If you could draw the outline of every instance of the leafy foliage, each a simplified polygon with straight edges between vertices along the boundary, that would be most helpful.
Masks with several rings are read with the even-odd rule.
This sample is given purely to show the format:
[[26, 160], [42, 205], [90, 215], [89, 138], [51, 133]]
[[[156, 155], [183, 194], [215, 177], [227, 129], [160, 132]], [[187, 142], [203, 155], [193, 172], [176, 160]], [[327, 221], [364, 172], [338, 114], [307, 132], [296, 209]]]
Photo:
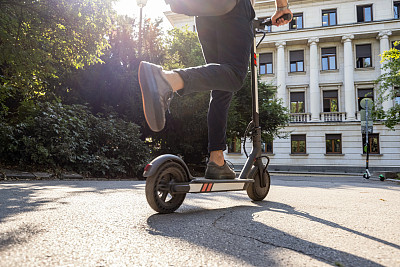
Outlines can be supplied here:
[[[161, 39], [162, 33], [159, 27], [160, 21], [153, 22], [149, 20], [145, 20], [144, 26], [147, 32], [144, 36], [145, 47], [143, 50], [142, 55], [138, 55], [138, 37], [133, 29], [137, 28], [137, 22], [132, 18], [120, 16], [114, 22], [114, 30], [109, 39], [110, 47], [101, 58], [104, 63], [95, 65], [88, 67], [83, 70], [77, 70], [64, 76], [57, 87], [57, 95], [61, 96], [63, 102], [72, 104], [73, 103], [88, 104], [93, 113], [106, 112], [109, 107], [116, 111], [119, 116], [124, 119], [135, 123], [141, 126], [145, 136], [152, 134], [146, 125], [143, 113], [141, 94], [138, 81], [138, 67], [141, 60], [144, 60], [159, 64], [163, 62], [166, 52]], [[153, 46], [146, 46], [151, 43]]]
[[2, 52], [0, 56], [0, 101], [15, 95], [23, 99], [31, 98], [46, 91], [49, 80], [72, 68], [81, 68], [85, 66], [101, 62], [100, 57], [103, 51], [108, 45], [105, 35], [109, 32], [111, 25], [112, 0], [45, 0], [35, 1], [9, 0], [0, 2], [0, 48]]
[[85, 106], [77, 105], [65, 105], [56, 102], [52, 103], [41, 103], [34, 105], [30, 104], [21, 106], [19, 113], [21, 120], [15, 123], [3, 120], [0, 124], [0, 156], [3, 164], [18, 165], [22, 167], [59, 169], [72, 170], [92, 175], [110, 176], [119, 175], [136, 175], [143, 167], [147, 159], [148, 151], [147, 147], [140, 139], [140, 131], [137, 125], [119, 119], [113, 114], [98, 116], [92, 115]]
[[[377, 119], [385, 119], [384, 123], [388, 128], [393, 129], [396, 124], [400, 123], [400, 104], [395, 102], [395, 105], [386, 112], [383, 110], [382, 103], [389, 100], [390, 101], [400, 96], [400, 52], [397, 48], [393, 48], [383, 53], [381, 62], [385, 71], [385, 73], [381, 75], [377, 81], [380, 83], [379, 96], [378, 100], [375, 106], [375, 115]], [[400, 42], [396, 42], [395, 45], [399, 46]]]
[[168, 31], [165, 43], [167, 46], [167, 52], [168, 52], [166, 60], [164, 62], [164, 67], [167, 69], [171, 69], [193, 67], [201, 65], [205, 63], [200, 44], [197, 37], [196, 33], [188, 30], [188, 26], [182, 28], [174, 28]]

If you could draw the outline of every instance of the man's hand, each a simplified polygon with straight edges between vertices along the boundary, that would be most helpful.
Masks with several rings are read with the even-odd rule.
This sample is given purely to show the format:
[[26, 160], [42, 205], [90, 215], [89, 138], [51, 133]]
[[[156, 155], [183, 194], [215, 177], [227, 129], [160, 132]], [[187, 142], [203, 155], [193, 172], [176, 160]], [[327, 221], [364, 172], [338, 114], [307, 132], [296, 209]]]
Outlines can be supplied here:
[[291, 17], [293, 18], [293, 15], [290, 9], [286, 9], [282, 11], [276, 11], [274, 15], [271, 18], [272, 24], [276, 26], [281, 26], [286, 24], [290, 22], [292, 19], [291, 20], [288, 21], [281, 18], [280, 17], [286, 14], [291, 14]]

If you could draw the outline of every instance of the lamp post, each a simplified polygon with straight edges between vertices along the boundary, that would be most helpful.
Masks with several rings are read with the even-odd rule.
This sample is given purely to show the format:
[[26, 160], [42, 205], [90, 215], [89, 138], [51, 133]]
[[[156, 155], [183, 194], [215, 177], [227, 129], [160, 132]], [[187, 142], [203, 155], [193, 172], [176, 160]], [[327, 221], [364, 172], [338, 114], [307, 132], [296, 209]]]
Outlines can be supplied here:
[[146, 5], [148, 0], [136, 0], [137, 4], [140, 8], [140, 12], [139, 29], [139, 57], [141, 57], [142, 51], [142, 10], [145, 5]]

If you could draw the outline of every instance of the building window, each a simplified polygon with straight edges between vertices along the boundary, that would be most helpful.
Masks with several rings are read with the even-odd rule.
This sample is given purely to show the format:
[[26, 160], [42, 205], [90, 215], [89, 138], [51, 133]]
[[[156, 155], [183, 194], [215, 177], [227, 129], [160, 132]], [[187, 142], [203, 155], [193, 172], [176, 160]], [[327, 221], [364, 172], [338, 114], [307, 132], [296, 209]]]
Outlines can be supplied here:
[[290, 51], [290, 72], [303, 72], [304, 70], [304, 51], [302, 50], [298, 50], [296, 51]]
[[289, 28], [294, 30], [297, 29], [302, 29], [303, 27], [303, 13], [296, 13], [298, 14], [293, 14], [293, 18], [289, 25]]
[[400, 18], [399, 14], [400, 8], [400, 1], [396, 1], [398, 2], [394, 2], [394, 17], [395, 19], [399, 19]]
[[365, 154], [367, 153], [367, 149], [369, 150], [369, 154], [380, 154], [379, 138], [379, 134], [368, 134], [369, 145], [366, 148], [366, 136], [364, 133], [362, 139], [363, 139], [362, 143], [363, 147], [363, 154]]
[[304, 92], [291, 92], [290, 95], [290, 112], [293, 113], [304, 113], [305, 111], [305, 99]]
[[269, 141], [267, 142], [263, 142], [262, 145], [262, 153], [269, 154], [273, 154], [273, 141]]
[[362, 45], [356, 45], [356, 52], [357, 68], [364, 68], [371, 67], [372, 65], [371, 44], [366, 44]]
[[341, 154], [342, 152], [341, 138], [341, 134], [326, 134], [326, 154]]
[[291, 135], [291, 153], [294, 154], [306, 154], [306, 135]]
[[360, 22], [369, 22], [373, 21], [373, 16], [372, 5], [365, 5], [361, 6], [357, 6], [357, 21]]
[[336, 90], [332, 91], [323, 91], [323, 112], [337, 112], [339, 111], [338, 102], [338, 91]]
[[395, 103], [396, 105], [400, 105], [400, 87], [396, 87], [394, 88], [395, 94]]
[[322, 59], [322, 70], [335, 70], [336, 68], [336, 47], [331, 47], [333, 48], [323, 48], [321, 49]]
[[336, 9], [333, 9], [329, 10], [323, 10], [322, 13], [322, 26], [332, 26], [337, 24], [337, 13]]
[[373, 89], [358, 89], [358, 103], [359, 111], [363, 109], [362, 108], [360, 104], [361, 100], [365, 98], [369, 98], [373, 100], [372, 101], [374, 100]]
[[273, 72], [273, 62], [272, 57], [273, 59], [273, 54], [271, 53], [266, 53], [264, 54], [260, 54], [260, 60], [259, 58], [260, 64], [260, 74], [272, 74]]
[[235, 138], [229, 138], [228, 141], [228, 153], [241, 153], [241, 139], [237, 137], [233, 137]]

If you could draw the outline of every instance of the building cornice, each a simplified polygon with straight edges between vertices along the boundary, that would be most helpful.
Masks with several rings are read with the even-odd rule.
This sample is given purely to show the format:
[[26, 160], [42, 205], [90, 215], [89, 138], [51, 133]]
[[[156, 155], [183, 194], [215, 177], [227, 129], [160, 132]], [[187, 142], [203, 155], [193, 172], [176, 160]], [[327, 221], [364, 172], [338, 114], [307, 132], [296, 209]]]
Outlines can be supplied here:
[[322, 87], [335, 87], [339, 88], [339, 87], [343, 86], [343, 83], [341, 82], [337, 82], [339, 83], [320, 83], [319, 86]]
[[286, 88], [289, 89], [307, 89], [309, 86], [309, 84], [299, 84], [301, 85], [295, 84], [297, 85], [287, 85]]
[[270, 44], [285, 40], [288, 44], [292, 42], [302, 42], [307, 45], [309, 39], [315, 38], [319, 38], [320, 42], [323, 42], [329, 40], [333, 40], [337, 41], [341, 40], [343, 36], [354, 36], [354, 39], [364, 38], [368, 35], [368, 37], [374, 38], [381, 32], [391, 32], [393, 35], [400, 34], [400, 20], [390, 19], [392, 20], [376, 21], [369, 23], [361, 23], [343, 24], [330, 27], [323, 27], [307, 28], [296, 30], [279, 31], [268, 33], [268, 37], [262, 42], [261, 47], [266, 44]]

